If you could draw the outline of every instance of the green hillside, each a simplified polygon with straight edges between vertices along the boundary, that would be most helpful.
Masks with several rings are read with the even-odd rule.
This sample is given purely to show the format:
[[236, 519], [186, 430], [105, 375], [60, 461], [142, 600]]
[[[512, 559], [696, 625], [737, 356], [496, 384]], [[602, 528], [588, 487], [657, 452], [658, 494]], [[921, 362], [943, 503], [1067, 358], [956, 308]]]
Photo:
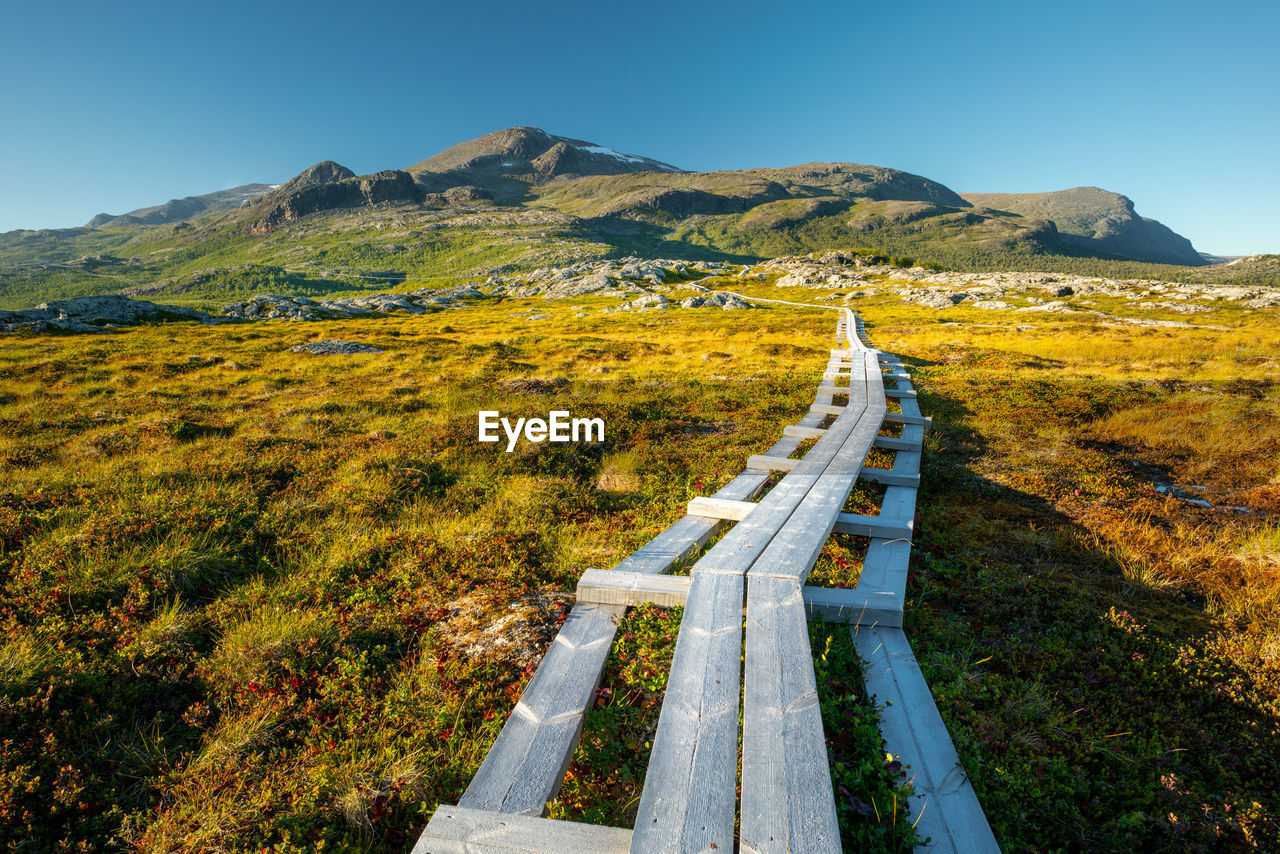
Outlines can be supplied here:
[[1093, 188], [1041, 194], [958, 194], [937, 182], [897, 170], [851, 163], [818, 163], [782, 168], [698, 173], [532, 128], [513, 128], [470, 141], [405, 169], [360, 176], [329, 160], [313, 166], [291, 180], [230, 207], [228, 191], [195, 198], [210, 200], [184, 220], [151, 224], [141, 220], [172, 215], [174, 204], [111, 219], [102, 227], [0, 233], [0, 308], [24, 308], [49, 299], [120, 291], [206, 307], [249, 293], [340, 294], [400, 285], [446, 284], [519, 270], [627, 255], [745, 262], [832, 248], [860, 247], [910, 265], [915, 263], [962, 271], [1017, 270], [1071, 272], [1091, 275], [1260, 284], [1280, 283], [1276, 262], [1252, 259], [1207, 268], [1186, 239], [1135, 214], [1128, 198]]

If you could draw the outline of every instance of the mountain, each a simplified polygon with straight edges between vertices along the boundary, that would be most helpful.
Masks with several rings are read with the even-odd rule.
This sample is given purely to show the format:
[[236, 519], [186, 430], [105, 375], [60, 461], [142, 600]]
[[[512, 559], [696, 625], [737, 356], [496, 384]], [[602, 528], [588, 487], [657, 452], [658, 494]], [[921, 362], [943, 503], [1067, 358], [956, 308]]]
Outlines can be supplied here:
[[246, 202], [272, 190], [272, 184], [249, 184], [198, 196], [190, 196], [180, 199], [173, 199], [161, 205], [137, 209], [121, 215], [101, 213], [94, 217], [86, 224], [85, 228], [96, 228], [127, 225], [153, 225], [173, 223], [226, 212], [239, 208]]
[[965, 193], [961, 195], [974, 206], [1015, 213], [1024, 217], [1046, 219], [1054, 222], [1063, 240], [1086, 251], [1148, 262], [1198, 266], [1208, 263], [1188, 240], [1157, 221], [1137, 215], [1132, 201], [1126, 196], [1094, 187], [1078, 187], [1062, 191], [1020, 194], [994, 193]]
[[530, 175], [543, 181], [567, 175], [612, 175], [642, 172], [682, 172], [678, 168], [650, 158], [627, 154], [590, 142], [552, 135], [538, 128], [519, 126], [495, 132], [454, 146], [407, 168], [411, 174], [465, 172], [481, 174]]
[[1280, 275], [1270, 257], [1229, 267], [1208, 265], [1187, 241], [1158, 222], [1138, 216], [1128, 197], [1092, 187], [1040, 194], [959, 194], [929, 178], [883, 167], [853, 163], [810, 163], [792, 167], [698, 172], [529, 127], [514, 127], [465, 142], [404, 168], [362, 175], [331, 161], [322, 161], [279, 186], [251, 185], [107, 218], [108, 227], [0, 233], [0, 308], [23, 308], [48, 299], [121, 291], [193, 301], [259, 293], [333, 294], [406, 281], [463, 280], [607, 257], [639, 256], [744, 262], [829, 249], [861, 249], [908, 266], [919, 263], [961, 271], [1020, 270], [1188, 280], [1194, 266], [1206, 277], [1268, 283]]

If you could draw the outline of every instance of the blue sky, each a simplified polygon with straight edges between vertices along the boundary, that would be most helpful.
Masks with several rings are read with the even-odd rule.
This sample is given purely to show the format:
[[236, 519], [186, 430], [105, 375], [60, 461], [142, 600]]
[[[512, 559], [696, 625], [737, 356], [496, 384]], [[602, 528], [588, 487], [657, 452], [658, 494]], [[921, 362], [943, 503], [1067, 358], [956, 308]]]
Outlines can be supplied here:
[[894, 167], [937, 180], [958, 191], [1031, 192], [1093, 184], [1131, 196], [1140, 214], [1160, 220], [1211, 253], [1280, 252], [1280, 5], [1260, 2], [1080, 2], [1065, 4], [986, 2], [614, 2], [333, 3], [329, 2], [76, 2], [5, 0], [0, 27], [0, 228], [78, 226], [100, 211], [114, 213], [247, 182], [281, 182], [317, 161], [331, 158], [361, 173], [408, 165], [459, 141], [521, 123], [702, 171], [840, 160]]

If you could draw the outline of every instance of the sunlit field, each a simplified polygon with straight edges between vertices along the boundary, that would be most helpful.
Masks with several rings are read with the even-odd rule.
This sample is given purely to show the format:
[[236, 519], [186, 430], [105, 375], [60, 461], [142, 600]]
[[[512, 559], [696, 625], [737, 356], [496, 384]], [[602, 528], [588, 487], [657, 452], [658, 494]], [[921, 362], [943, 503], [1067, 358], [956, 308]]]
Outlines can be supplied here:
[[[680, 516], [689, 498], [714, 492], [807, 412], [833, 342], [835, 313], [789, 307], [601, 314], [618, 299], [584, 297], [558, 301], [504, 299], [425, 316], [344, 322], [150, 326], [103, 336], [6, 336], [0, 354], [0, 839], [9, 851], [408, 850], [438, 803], [456, 803], [567, 612], [583, 569], [611, 566]], [[1006, 851], [1246, 851], [1280, 849], [1280, 452], [1280, 333], [1274, 311], [1218, 310], [1195, 318], [1220, 330], [1112, 326], [1090, 317], [905, 306], [894, 296], [857, 298], [873, 345], [903, 355], [934, 428], [925, 446], [906, 630], [997, 837]], [[648, 607], [628, 614], [553, 816], [626, 826], [633, 820], [679, 613]], [[885, 760], [843, 631], [818, 625], [813, 632], [823, 702], [846, 844], [902, 851], [910, 824], [892, 812], [905, 780]], [[480, 444], [477, 411], [518, 418], [561, 410], [606, 421], [604, 443]], [[854, 585], [862, 558], [858, 538], [835, 536], [821, 555], [811, 583]], [[288, 348], [317, 339], [360, 340], [385, 353], [317, 357]], [[856, 489], [850, 510], [874, 510], [876, 488]], [[820, 295], [789, 288], [787, 300]]]

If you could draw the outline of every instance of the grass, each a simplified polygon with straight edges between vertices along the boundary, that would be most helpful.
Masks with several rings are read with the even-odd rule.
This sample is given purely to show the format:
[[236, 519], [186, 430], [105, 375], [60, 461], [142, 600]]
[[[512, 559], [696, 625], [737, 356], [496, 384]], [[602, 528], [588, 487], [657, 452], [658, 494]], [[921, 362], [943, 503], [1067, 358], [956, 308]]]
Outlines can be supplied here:
[[[1071, 318], [1037, 320], [1034, 330], [970, 324], [976, 310], [934, 313], [874, 299], [865, 309], [875, 342], [904, 356], [936, 431], [926, 447], [906, 628], [1001, 845], [1012, 851], [1133, 850], [1267, 850], [1280, 844], [1279, 803], [1266, 783], [1280, 770], [1274, 745], [1280, 733], [1279, 579], [1274, 560], [1277, 476], [1274, 371], [1278, 339], [1268, 313], [1220, 310], [1213, 319], [1227, 330], [1117, 328]], [[1201, 508], [1155, 489], [1166, 482], [1218, 506]]]
[[[714, 492], [807, 410], [827, 357], [831, 317], [800, 309], [602, 315], [607, 297], [510, 301], [426, 316], [308, 324], [141, 327], [111, 336], [13, 336], [0, 358], [0, 842], [6, 850], [407, 850], [437, 803], [456, 803], [554, 634], [583, 568], [612, 565], [680, 516], [689, 498]], [[927, 441], [908, 589], [908, 634], [971, 779], [1005, 851], [1248, 851], [1280, 848], [1274, 779], [1280, 774], [1280, 564], [1275, 370], [1280, 345], [1271, 313], [1227, 307], [1196, 317], [1226, 330], [1113, 327], [1090, 315], [1009, 316], [959, 306], [940, 313], [873, 293], [858, 300], [876, 344], [903, 356], [935, 429]], [[625, 619], [572, 773], [552, 810], [569, 818], [631, 821], [671, 641], [672, 612], [638, 608]], [[910, 844], [893, 808], [901, 782], [874, 742], [874, 713], [840, 633], [815, 624], [812, 641], [847, 842], [885, 851]], [[496, 408], [514, 419], [562, 409], [607, 420], [604, 446], [525, 445], [512, 454], [475, 442], [475, 411]], [[810, 583], [855, 584], [862, 540], [837, 535], [823, 551]], [[288, 347], [318, 337], [369, 341], [387, 352], [341, 359], [292, 354]], [[844, 509], [873, 514], [884, 488], [860, 484]], [[1196, 507], [1155, 486], [1171, 483], [1218, 506]], [[540, 322], [512, 317], [532, 307], [552, 316]]]
[[[734, 325], [749, 313], [691, 312], [631, 319], [594, 312], [609, 301], [584, 297], [590, 317], [578, 319], [566, 306], [526, 300], [385, 322], [143, 327], [112, 336], [11, 337], [0, 360], [0, 680], [0, 848], [55, 851], [64, 839], [91, 850], [315, 849], [406, 850], [437, 803], [457, 801], [558, 625], [583, 568], [612, 565], [679, 516], [690, 497], [715, 491], [805, 411], [820, 377], [826, 324], [807, 312], [761, 311], [746, 340]], [[525, 418], [559, 409], [606, 419], [605, 445], [524, 445], [511, 454], [476, 442], [475, 412], [488, 407]], [[338, 360], [292, 353], [288, 347], [313, 338], [362, 339], [388, 348], [384, 353]], [[509, 313], [536, 306], [553, 314], [550, 321], [511, 321]]]

